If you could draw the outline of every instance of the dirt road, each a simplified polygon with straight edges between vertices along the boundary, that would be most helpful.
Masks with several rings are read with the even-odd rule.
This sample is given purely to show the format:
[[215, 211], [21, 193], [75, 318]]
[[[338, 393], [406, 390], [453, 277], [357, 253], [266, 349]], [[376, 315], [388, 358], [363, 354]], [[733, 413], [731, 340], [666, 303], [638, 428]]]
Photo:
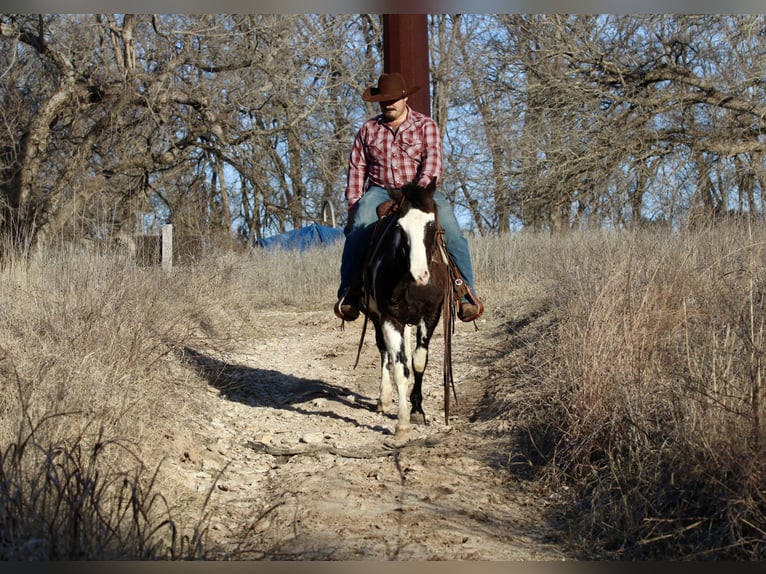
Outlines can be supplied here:
[[570, 560], [555, 521], [555, 495], [511, 471], [511, 462], [518, 458], [511, 418], [491, 405], [496, 393], [510, 393], [509, 361], [513, 361], [513, 336], [503, 318], [488, 313], [476, 324], [458, 324], [453, 339], [454, 376], [458, 403], [452, 405], [449, 424], [445, 424], [443, 413], [441, 325], [435, 334], [424, 385], [424, 406], [430, 425], [414, 424], [411, 441], [403, 446], [393, 442], [394, 417], [376, 413], [379, 361], [372, 332], [368, 330], [359, 365], [353, 368], [363, 320], [346, 325], [344, 331], [331, 312], [267, 312], [259, 315], [258, 336], [239, 342], [233, 352], [189, 350], [189, 358], [209, 379], [209, 410], [186, 432], [166, 437], [170, 469], [180, 489], [212, 494], [208, 509], [212, 514], [208, 540], [221, 546], [220, 558], [251, 559], [260, 558], [330, 560]]

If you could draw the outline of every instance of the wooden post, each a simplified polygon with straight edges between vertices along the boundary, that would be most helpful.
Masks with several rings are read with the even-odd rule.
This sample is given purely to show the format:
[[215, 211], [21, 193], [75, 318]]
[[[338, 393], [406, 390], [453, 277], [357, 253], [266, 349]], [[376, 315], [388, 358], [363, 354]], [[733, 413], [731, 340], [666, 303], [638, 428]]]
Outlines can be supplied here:
[[419, 85], [422, 89], [409, 97], [408, 102], [413, 109], [429, 116], [431, 115], [430, 82], [427, 14], [383, 14], [384, 73], [398, 72], [402, 74], [409, 85]]
[[173, 262], [173, 224], [164, 224], [161, 231], [162, 236], [161, 253], [162, 268], [168, 270], [172, 268]]

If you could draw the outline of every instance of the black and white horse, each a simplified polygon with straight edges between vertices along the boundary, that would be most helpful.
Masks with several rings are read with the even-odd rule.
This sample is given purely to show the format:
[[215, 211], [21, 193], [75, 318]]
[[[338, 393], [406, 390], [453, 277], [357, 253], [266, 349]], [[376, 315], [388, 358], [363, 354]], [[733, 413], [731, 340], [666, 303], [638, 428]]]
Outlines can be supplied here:
[[[374, 325], [377, 345], [381, 358], [380, 395], [378, 401], [378, 411], [385, 412], [392, 407], [392, 382], [396, 386], [398, 395], [398, 418], [395, 429], [396, 438], [406, 438], [411, 430], [410, 415], [419, 412], [427, 422], [422, 407], [422, 380], [428, 361], [428, 346], [439, 320], [449, 287], [449, 274], [446, 250], [438, 239], [438, 215], [434, 199], [435, 179], [426, 188], [411, 183], [401, 189], [402, 196], [398, 210], [382, 219], [371, 243], [371, 251], [364, 269], [365, 313]], [[414, 350], [412, 346], [413, 332], [415, 336]], [[408, 397], [412, 405], [410, 411]], [[445, 409], [448, 400], [445, 396]]]

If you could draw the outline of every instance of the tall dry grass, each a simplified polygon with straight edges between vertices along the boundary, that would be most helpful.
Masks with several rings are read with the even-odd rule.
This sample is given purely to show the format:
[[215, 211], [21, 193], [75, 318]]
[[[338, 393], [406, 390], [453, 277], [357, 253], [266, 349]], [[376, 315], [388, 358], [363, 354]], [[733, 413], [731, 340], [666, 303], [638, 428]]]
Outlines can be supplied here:
[[[509, 395], [491, 412], [523, 421], [538, 470], [552, 488], [568, 487], [571, 534], [591, 555], [615, 558], [763, 558], [766, 553], [763, 368], [766, 319], [765, 231], [744, 224], [678, 234], [654, 232], [587, 232], [558, 236], [526, 234], [471, 239], [479, 291], [495, 328], [516, 333], [541, 316], [545, 326], [526, 336], [524, 359], [508, 375]], [[184, 360], [183, 348], [224, 347], [271, 335], [259, 329], [258, 315], [276, 309], [331, 310], [337, 286], [340, 245], [304, 253], [282, 252], [212, 255], [195, 266], [165, 270], [140, 267], [114, 256], [54, 252], [4, 260], [0, 281], [0, 559], [54, 558], [123, 559], [211, 558], [216, 551], [207, 531], [207, 496], [190, 498], [163, 480], [161, 436], [179, 432], [205, 415], [206, 384]]]
[[199, 554], [202, 529], [182, 531], [173, 519], [173, 506], [180, 503], [162, 495], [155, 482], [163, 453], [153, 449], [159, 435], [180, 418], [197, 416], [203, 383], [182, 367], [172, 351], [186, 340], [201, 336], [200, 324], [211, 303], [203, 288], [195, 290], [176, 277], [165, 277], [153, 270], [136, 268], [115, 257], [57, 253], [10, 257], [6, 254], [0, 277], [0, 421], [0, 559], [116, 559], [191, 558]]
[[139, 266], [119, 255], [73, 250], [48, 251], [16, 256], [6, 249], [0, 278], [0, 559], [147, 559], [206, 558], [217, 552], [206, 541], [207, 497], [185, 494], [163, 479], [163, 437], [183, 432], [204, 415], [207, 383], [184, 361], [184, 348], [222, 348], [254, 336], [269, 336], [258, 331], [257, 314], [277, 307], [309, 308], [330, 302], [336, 287], [339, 246], [322, 257], [290, 253], [211, 256], [199, 265], [166, 270]]
[[537, 427], [546, 429], [549, 445], [545, 453], [547, 475], [556, 485], [575, 487], [569, 516], [572, 533], [597, 556], [638, 559], [654, 558], [695, 559], [719, 558], [762, 559], [766, 556], [766, 462], [763, 383], [766, 346], [766, 231], [744, 221], [691, 233], [607, 232], [579, 233], [543, 241], [546, 250], [533, 265], [516, 271], [538, 275], [557, 328], [547, 337], [536, 342], [536, 359], [529, 364], [529, 380], [539, 387], [527, 409], [538, 408]]

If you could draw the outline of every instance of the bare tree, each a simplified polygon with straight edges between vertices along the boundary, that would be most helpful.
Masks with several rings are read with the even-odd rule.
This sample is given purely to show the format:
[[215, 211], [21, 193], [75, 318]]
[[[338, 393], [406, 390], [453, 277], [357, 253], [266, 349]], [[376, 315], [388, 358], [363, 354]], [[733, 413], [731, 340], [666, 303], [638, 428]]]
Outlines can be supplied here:
[[[380, 16], [347, 14], [245, 15], [58, 15], [0, 15], [0, 130], [0, 236], [18, 245], [84, 235], [100, 239], [118, 231], [143, 231], [170, 220], [183, 232], [250, 243], [265, 235], [319, 220], [326, 201], [341, 211], [347, 156], [356, 128], [378, 110], [358, 96], [383, 70]], [[559, 231], [585, 226], [630, 226], [655, 217], [678, 224], [694, 209], [713, 214], [763, 211], [764, 195], [766, 20], [761, 15], [441, 15], [429, 18], [434, 116], [442, 131], [445, 154], [443, 189], [468, 227], [482, 233], [520, 228]]]
[[[711, 177], [711, 166], [721, 176], [731, 170], [724, 158], [763, 151], [763, 90], [758, 69], [764, 67], [754, 56], [764, 51], [762, 17], [684, 16], [686, 15], [643, 17], [547, 17], [540, 21], [505, 19], [513, 29], [524, 30], [524, 24], [533, 24], [527, 36], [536, 40], [538, 54], [548, 65], [534, 65], [534, 72], [547, 86], [555, 86], [560, 97], [542, 96], [547, 108], [573, 111], [554, 123], [548, 115], [540, 132], [547, 136], [568, 134], [567, 156], [555, 157], [556, 179], [567, 187], [554, 194], [564, 207], [576, 207], [590, 213], [616, 201], [620, 211], [610, 213], [613, 224], [639, 219], [649, 200], [647, 190], [677, 185], [679, 181], [658, 180], [656, 175], [687, 172], [696, 183], [688, 198], [699, 198], [715, 211], [727, 208], [728, 189], [737, 185], [731, 176], [719, 177], [717, 184]], [[550, 148], [537, 137], [536, 148], [543, 150]], [[740, 159], [740, 172], [750, 160], [750, 156]], [[524, 169], [539, 174], [541, 164]], [[599, 197], [608, 193], [612, 202]], [[565, 196], [573, 188], [577, 196]]]
[[8, 142], [2, 156], [3, 234], [25, 244], [66, 231], [102, 236], [118, 228], [143, 229], [152, 222], [170, 221], [188, 232], [232, 236], [235, 228], [246, 241], [265, 232], [300, 226], [317, 218], [333, 188], [342, 197], [342, 164], [360, 111], [358, 93], [371, 73], [369, 53], [379, 34], [368, 18], [349, 15], [220, 15], [190, 16], [186, 15], [2, 16], [0, 38], [6, 46], [2, 89]]
[[761, 209], [763, 173], [763, 127], [764, 18], [760, 16], [693, 16], [522, 15], [462, 16], [459, 21], [461, 56], [454, 74], [466, 80], [461, 86], [454, 82], [449, 104], [450, 120], [445, 142], [453, 143], [455, 170], [470, 170], [472, 177], [456, 178], [480, 204], [484, 219], [500, 230], [516, 225], [537, 229], [561, 230], [584, 225], [633, 225], [649, 217], [678, 218], [704, 199], [719, 213], [739, 201], [745, 210]]

